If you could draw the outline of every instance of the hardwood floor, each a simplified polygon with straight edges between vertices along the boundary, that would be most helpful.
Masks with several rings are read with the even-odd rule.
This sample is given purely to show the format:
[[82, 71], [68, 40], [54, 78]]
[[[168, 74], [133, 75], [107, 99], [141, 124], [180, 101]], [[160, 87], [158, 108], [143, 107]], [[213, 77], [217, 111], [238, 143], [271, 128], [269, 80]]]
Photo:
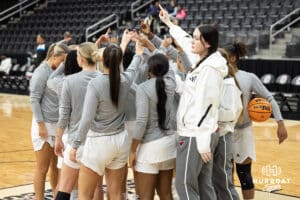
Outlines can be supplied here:
[[[28, 96], [24, 96], [0, 94], [0, 189], [10, 187], [32, 183], [35, 163], [35, 159], [31, 142], [31, 137], [30, 132], [32, 115]], [[289, 136], [288, 140], [279, 146], [276, 136], [276, 124], [272, 118], [266, 122], [262, 123], [257, 123], [254, 125], [256, 145], [257, 155], [257, 160], [253, 165], [253, 174], [257, 189], [263, 189], [267, 183], [272, 183], [280, 185], [282, 189], [279, 193], [296, 196], [300, 197], [300, 147], [300, 121], [285, 121]], [[235, 182], [238, 186], [240, 184], [235, 176]]]

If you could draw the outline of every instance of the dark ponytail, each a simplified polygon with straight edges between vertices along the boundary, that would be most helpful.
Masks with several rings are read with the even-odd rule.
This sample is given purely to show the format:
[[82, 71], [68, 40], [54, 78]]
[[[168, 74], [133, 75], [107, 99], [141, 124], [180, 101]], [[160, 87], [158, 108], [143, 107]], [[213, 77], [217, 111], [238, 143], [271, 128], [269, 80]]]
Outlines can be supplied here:
[[235, 56], [236, 60], [236, 62], [238, 62], [240, 58], [244, 57], [245, 55], [246, 57], [247, 51], [246, 44], [241, 42], [234, 42], [233, 44], [229, 44], [224, 46], [224, 48], [226, 51], [231, 56]]
[[73, 50], [69, 52], [66, 57], [65, 62], [64, 74], [65, 76], [73, 74], [81, 71], [82, 69], [79, 65], [77, 61], [77, 50]]
[[[219, 35], [218, 31], [216, 27], [212, 25], [202, 25], [196, 28], [197, 30], [198, 28], [201, 34], [200, 41], [204, 47], [204, 42], [205, 41], [206, 42], [211, 46], [208, 48], [208, 52], [206, 56], [199, 61], [194, 69], [191, 70], [193, 70], [195, 69], [205, 60], [212, 54], [217, 51], [219, 42]], [[203, 42], [203, 38], [204, 40]]]
[[109, 69], [109, 75], [110, 89], [110, 93], [111, 99], [113, 103], [117, 108], [118, 106], [119, 97], [120, 85], [120, 63], [121, 65], [123, 55], [122, 52], [121, 48], [115, 45], [111, 45], [107, 47], [106, 47], [103, 54], [104, 66]]
[[166, 107], [167, 95], [165, 89], [165, 83], [163, 79], [163, 77], [169, 70], [169, 63], [167, 57], [162, 54], [156, 54], [151, 57], [150, 57], [148, 61], [149, 71], [152, 75], [156, 77], [156, 83], [155, 88], [156, 86], [156, 92], [158, 100], [157, 105], [158, 120], [159, 128], [163, 130], [164, 130], [168, 129], [165, 127], [166, 113]]
[[167, 128], [165, 128], [166, 110], [165, 108], [167, 99], [167, 95], [165, 91], [165, 83], [162, 77], [157, 77], [156, 82], [156, 91], [158, 99], [157, 108], [158, 116], [158, 120], [160, 129], [164, 130]]

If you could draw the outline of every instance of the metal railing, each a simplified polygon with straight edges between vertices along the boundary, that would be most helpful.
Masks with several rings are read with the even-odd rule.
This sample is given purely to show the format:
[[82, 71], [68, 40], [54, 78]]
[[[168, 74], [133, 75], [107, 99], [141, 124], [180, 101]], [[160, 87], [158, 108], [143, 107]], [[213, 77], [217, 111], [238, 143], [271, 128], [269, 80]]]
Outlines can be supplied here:
[[154, 0], [150, 0], [136, 8], [134, 8], [134, 7], [142, 2], [142, 0], [138, 0], [134, 2], [131, 4], [131, 19], [134, 20], [134, 13], [135, 13], [146, 6], [152, 3], [153, 1], [154, 3]]
[[[90, 26], [86, 29], [85, 34], [86, 41], [88, 41], [88, 37], [89, 38], [102, 31], [106, 29], [115, 24], [117, 25], [117, 28], [119, 28], [119, 17], [115, 14], [113, 14], [109, 16], [103, 19], [102, 19], [94, 24]], [[96, 28], [96, 27], [101, 25], [103, 23], [108, 21], [112, 21], [110, 23], [104, 26], [101, 26], [101, 28], [97, 29], [91, 33], [89, 33], [91, 29], [92, 30]]]
[[283, 22], [288, 19], [293, 15], [299, 13], [300, 15], [300, 8], [298, 8], [296, 9], [284, 17], [277, 21], [273, 24], [270, 26], [269, 41], [269, 47], [271, 50], [272, 46], [272, 41], [276, 35], [277, 35], [294, 24], [300, 20], [300, 16], [295, 19], [275, 32], [273, 34], [273, 28], [274, 30], [275, 26]]
[[25, 0], [5, 10], [0, 13], [0, 22], [1, 22], [17, 14], [22, 15], [22, 11], [31, 6], [39, 2], [41, 0]]

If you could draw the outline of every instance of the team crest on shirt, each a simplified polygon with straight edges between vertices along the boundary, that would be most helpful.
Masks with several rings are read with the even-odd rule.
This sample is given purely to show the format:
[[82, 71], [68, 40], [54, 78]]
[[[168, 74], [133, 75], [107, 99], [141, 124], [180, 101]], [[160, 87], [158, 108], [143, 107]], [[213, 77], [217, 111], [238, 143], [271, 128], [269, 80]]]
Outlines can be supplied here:
[[189, 77], [190, 81], [194, 82], [197, 78], [197, 75], [196, 75]]

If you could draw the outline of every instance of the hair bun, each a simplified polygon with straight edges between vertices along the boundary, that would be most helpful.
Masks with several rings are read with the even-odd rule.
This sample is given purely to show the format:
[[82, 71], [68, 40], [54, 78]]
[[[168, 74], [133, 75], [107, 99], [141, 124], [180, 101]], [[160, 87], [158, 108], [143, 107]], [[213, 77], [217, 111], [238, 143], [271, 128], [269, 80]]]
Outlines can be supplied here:
[[91, 55], [91, 57], [92, 61], [96, 63], [96, 62], [100, 61], [101, 57], [98, 51], [96, 50], [97, 51], [93, 51]]

